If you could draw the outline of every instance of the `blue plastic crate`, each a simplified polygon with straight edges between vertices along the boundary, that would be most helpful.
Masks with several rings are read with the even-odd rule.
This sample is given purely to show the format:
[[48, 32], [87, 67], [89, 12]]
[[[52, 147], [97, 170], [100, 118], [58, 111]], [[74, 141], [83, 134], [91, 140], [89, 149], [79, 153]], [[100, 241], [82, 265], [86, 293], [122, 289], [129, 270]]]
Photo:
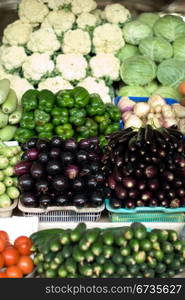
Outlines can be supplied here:
[[106, 199], [106, 208], [109, 213], [109, 216], [112, 222], [184, 222], [185, 220], [185, 207], [175, 208], [176, 209], [171, 208], [159, 207], [137, 207], [133, 209], [129, 209], [125, 208], [115, 209], [111, 207], [109, 199]]
[[[149, 98], [150, 97], [134, 97], [131, 96], [127, 97], [131, 100], [132, 100], [136, 102], [148, 102]], [[174, 104], [179, 103], [179, 102], [173, 99], [169, 98], [164, 98], [167, 104], [170, 105]], [[116, 97], [114, 100], [114, 104], [117, 106], [119, 102], [122, 97], [120, 96]], [[124, 124], [122, 120], [120, 122], [120, 128], [124, 128]]]

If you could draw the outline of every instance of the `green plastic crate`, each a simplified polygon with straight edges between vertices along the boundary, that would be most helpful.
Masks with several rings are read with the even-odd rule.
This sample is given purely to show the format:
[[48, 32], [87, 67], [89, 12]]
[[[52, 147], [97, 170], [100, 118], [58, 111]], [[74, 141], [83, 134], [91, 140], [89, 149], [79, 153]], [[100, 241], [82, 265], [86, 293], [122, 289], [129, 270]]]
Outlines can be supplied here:
[[176, 209], [157, 207], [153, 208], [145, 207], [138, 207], [134, 209], [114, 209], [111, 207], [109, 199], [106, 199], [106, 209], [107, 209], [109, 213], [109, 217], [112, 222], [169, 222], [174, 223], [185, 222], [185, 207]]

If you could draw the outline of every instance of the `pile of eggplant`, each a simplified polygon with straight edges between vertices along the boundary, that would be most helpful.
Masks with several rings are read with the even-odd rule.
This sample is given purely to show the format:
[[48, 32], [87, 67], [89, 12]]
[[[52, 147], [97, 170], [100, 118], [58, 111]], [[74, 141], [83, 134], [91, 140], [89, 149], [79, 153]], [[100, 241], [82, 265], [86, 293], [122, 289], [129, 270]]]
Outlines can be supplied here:
[[147, 126], [136, 131], [131, 128], [124, 129], [109, 136], [109, 143], [102, 158], [104, 172], [108, 175], [106, 184], [111, 190], [111, 206], [114, 208], [127, 208], [132, 209], [136, 207], [141, 207], [145, 206], [150, 207], [165, 207], [176, 208], [185, 206], [185, 141], [182, 134], [173, 128], [167, 128], [153, 129], [149, 124]]
[[21, 163], [17, 164], [14, 171], [19, 178], [19, 186], [21, 190], [21, 201], [24, 206], [33, 208], [36, 207], [45, 208], [49, 206], [75, 206], [79, 208], [88, 207], [98, 207], [103, 205], [106, 196], [105, 179], [102, 169], [101, 157], [102, 157], [98, 138], [84, 139], [77, 143], [74, 139], [64, 140], [59, 137], [54, 137], [51, 141], [43, 139], [32, 138], [26, 143], [22, 145], [23, 154]]

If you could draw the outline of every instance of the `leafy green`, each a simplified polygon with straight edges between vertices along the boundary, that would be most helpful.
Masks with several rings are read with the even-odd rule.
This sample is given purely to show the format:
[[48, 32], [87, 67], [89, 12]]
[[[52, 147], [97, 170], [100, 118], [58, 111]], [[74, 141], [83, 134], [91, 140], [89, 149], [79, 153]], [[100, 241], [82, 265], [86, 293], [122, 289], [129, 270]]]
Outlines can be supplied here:
[[145, 38], [153, 35], [152, 29], [147, 25], [137, 20], [133, 21], [126, 23], [123, 29], [123, 35], [126, 42], [132, 45], [139, 45], [140, 41]]

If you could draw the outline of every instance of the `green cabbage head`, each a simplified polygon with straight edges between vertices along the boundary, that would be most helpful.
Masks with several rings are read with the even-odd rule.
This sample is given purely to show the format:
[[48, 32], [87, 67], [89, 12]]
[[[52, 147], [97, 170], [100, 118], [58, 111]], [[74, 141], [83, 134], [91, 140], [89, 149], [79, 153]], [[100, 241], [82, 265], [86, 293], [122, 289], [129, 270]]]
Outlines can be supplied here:
[[182, 37], [178, 38], [174, 41], [173, 46], [174, 54], [174, 58], [185, 61], [185, 37]]
[[126, 42], [132, 45], [139, 45], [140, 41], [145, 38], [151, 36], [153, 36], [153, 33], [151, 27], [137, 20], [126, 23], [125, 26], [123, 28], [123, 35]]
[[155, 24], [154, 25], [153, 29], [156, 36], [165, 38], [166, 39], [171, 42], [172, 42], [177, 38], [182, 36], [185, 35], [185, 23], [181, 17], [172, 15], [166, 15], [157, 20]]
[[126, 44], [122, 49], [121, 48], [117, 54], [118, 59], [122, 62], [127, 58], [132, 56], [137, 55], [140, 53], [138, 47], [133, 45]]
[[140, 14], [140, 15], [138, 19], [141, 22], [151, 27], [153, 27], [153, 26], [155, 23], [160, 17], [157, 13], [153, 13], [149, 12], [150, 13], [144, 13]]
[[157, 73], [157, 77], [160, 83], [164, 86], [178, 87], [179, 84], [184, 80], [185, 80], [185, 62], [172, 58], [162, 62], [158, 67]]
[[173, 48], [169, 42], [165, 39], [160, 37], [149, 37], [142, 40], [139, 45], [139, 49], [142, 55], [147, 56], [153, 60], [157, 62], [161, 62], [165, 59], [168, 59], [172, 57], [173, 53]]
[[149, 83], [156, 77], [156, 73], [157, 69], [156, 65], [150, 58], [138, 55], [137, 56], [133, 56], [124, 60], [121, 66], [120, 70], [120, 74], [123, 81], [128, 85], [141, 85], [141, 86], [145, 85]]

